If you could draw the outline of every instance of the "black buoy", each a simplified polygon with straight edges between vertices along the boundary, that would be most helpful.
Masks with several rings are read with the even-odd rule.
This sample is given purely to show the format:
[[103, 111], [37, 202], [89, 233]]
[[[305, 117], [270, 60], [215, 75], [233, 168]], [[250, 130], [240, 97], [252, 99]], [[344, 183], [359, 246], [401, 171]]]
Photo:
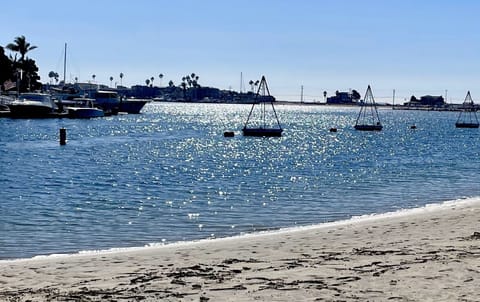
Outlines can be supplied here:
[[410, 129], [416, 129], [417, 128], [416, 125], [411, 125]]
[[337, 132], [337, 128], [332, 127], [332, 129], [331, 127], [329, 131], [332, 132]]
[[60, 136], [60, 145], [66, 145], [66, 129], [64, 128], [60, 128], [60, 132], [59, 130]]
[[234, 137], [234, 132], [232, 131], [225, 131], [224, 133], [224, 137]]

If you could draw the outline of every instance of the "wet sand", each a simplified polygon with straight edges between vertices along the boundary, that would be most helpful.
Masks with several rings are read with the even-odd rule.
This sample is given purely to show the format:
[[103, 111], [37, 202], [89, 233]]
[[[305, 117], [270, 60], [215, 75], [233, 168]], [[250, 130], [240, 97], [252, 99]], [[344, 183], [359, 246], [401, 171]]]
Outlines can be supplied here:
[[0, 301], [338, 301], [480, 301], [480, 199], [438, 207], [429, 207], [394, 216], [383, 216], [337, 224], [272, 233], [118, 252], [39, 258], [26, 260], [0, 261]]

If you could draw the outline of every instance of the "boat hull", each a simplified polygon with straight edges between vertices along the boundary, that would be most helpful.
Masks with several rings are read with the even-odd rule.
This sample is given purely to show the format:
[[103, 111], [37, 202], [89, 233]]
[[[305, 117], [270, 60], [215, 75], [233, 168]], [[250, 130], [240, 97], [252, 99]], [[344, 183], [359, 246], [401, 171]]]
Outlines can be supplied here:
[[456, 128], [479, 128], [479, 124], [477, 123], [457, 123], [455, 124]]
[[119, 110], [120, 112], [124, 112], [132, 114], [139, 114], [140, 112], [148, 101], [144, 100], [122, 100], [120, 103]]
[[356, 125], [353, 127], [357, 130], [362, 131], [380, 131], [384, 128], [383, 127], [382, 125]]
[[104, 115], [104, 111], [100, 109], [94, 108], [68, 108], [68, 117], [71, 118], [85, 118], [83, 119], [90, 118], [103, 117]]
[[281, 137], [283, 130], [284, 129], [274, 128], [243, 128], [242, 131], [244, 136], [265, 137]]
[[39, 105], [17, 104], [11, 104], [7, 106], [9, 106], [10, 112], [10, 117], [19, 118], [44, 118], [51, 117], [54, 112], [52, 107], [48, 106]]

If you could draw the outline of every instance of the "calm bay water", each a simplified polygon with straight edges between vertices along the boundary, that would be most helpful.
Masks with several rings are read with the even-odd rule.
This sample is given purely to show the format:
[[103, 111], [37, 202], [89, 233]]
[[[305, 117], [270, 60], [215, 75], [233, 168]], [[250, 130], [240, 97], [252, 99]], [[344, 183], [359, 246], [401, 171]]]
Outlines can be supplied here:
[[[285, 105], [275, 106], [285, 132], [282, 138], [257, 138], [243, 137], [240, 131], [251, 107], [247, 105], [149, 103], [140, 115], [121, 115], [90, 120], [54, 119], [0, 119], [0, 259], [31, 257], [42, 254], [63, 253], [124, 247], [229, 236], [275, 228], [321, 223], [371, 213], [379, 213], [466, 197], [480, 196], [480, 129], [457, 129], [453, 126], [458, 115], [454, 112], [432, 112], [379, 110], [385, 130], [377, 133], [357, 132], [353, 128], [358, 108]], [[68, 142], [65, 147], [58, 144], [58, 132], [61, 127], [67, 128]], [[235, 130], [235, 138], [223, 138], [225, 130]], [[338, 127], [338, 133], [329, 133], [329, 127]], [[412, 124], [418, 125], [416, 130], [409, 129]]]

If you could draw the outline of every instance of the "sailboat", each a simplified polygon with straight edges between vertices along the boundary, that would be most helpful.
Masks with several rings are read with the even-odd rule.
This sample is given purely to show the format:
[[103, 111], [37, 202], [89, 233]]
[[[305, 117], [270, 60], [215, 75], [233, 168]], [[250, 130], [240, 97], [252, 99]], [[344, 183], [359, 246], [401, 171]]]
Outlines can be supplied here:
[[456, 128], [479, 128], [479, 124], [474, 103], [471, 97], [470, 92], [469, 90], [462, 105], [460, 113], [455, 124]]
[[[273, 103], [275, 98], [271, 96], [268, 87], [265, 76], [262, 76], [256, 95], [246, 122], [242, 131], [244, 136], [269, 137], [280, 137], [283, 131], [277, 116]], [[276, 127], [270, 124], [267, 124], [267, 114], [270, 118], [272, 114], [276, 121]], [[270, 103], [272, 110], [270, 113], [266, 111], [267, 103]], [[259, 108], [259, 111], [254, 109]]]
[[361, 131], [381, 131], [383, 127], [380, 121], [376, 105], [370, 85], [369, 84], [366, 93], [358, 115], [356, 121], [354, 128]]

